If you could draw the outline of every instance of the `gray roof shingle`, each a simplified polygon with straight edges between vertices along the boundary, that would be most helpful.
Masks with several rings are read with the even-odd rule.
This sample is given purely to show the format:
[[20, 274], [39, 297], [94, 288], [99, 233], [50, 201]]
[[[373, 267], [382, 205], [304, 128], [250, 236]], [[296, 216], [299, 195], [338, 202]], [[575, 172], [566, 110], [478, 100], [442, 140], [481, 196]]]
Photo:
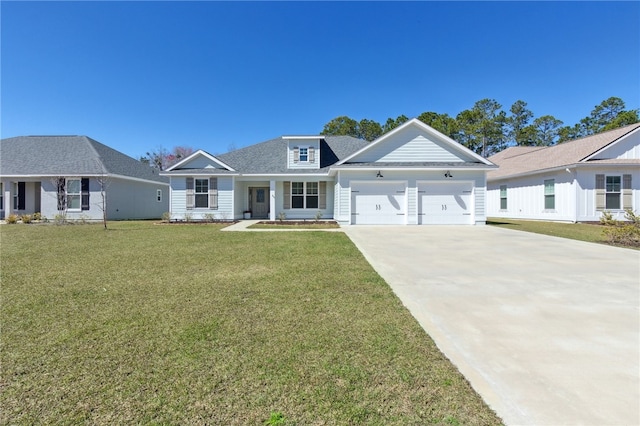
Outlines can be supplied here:
[[328, 167], [343, 159], [367, 145], [367, 141], [348, 136], [318, 136], [321, 140], [320, 149], [321, 169], [289, 169], [287, 158], [287, 140], [280, 137], [216, 156], [220, 160], [239, 172], [249, 174], [293, 174], [327, 172]]
[[7, 176], [39, 176], [90, 175], [112, 174], [157, 182], [167, 183], [169, 179], [158, 175], [158, 171], [147, 165], [86, 136], [21, 136], [0, 140], [0, 175]]

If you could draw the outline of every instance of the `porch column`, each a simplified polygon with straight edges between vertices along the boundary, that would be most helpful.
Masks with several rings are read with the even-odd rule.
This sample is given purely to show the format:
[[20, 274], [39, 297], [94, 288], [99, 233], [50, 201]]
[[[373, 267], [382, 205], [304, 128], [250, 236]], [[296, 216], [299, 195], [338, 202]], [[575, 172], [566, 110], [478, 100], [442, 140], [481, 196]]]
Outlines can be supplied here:
[[269, 202], [270, 200], [269, 209], [269, 220], [271, 221], [275, 221], [276, 219], [276, 183], [274, 180], [270, 180], [270, 187]]
[[13, 211], [13, 193], [12, 195], [13, 186], [12, 182], [8, 180], [2, 180], [3, 192], [3, 198], [4, 218], [8, 217]]

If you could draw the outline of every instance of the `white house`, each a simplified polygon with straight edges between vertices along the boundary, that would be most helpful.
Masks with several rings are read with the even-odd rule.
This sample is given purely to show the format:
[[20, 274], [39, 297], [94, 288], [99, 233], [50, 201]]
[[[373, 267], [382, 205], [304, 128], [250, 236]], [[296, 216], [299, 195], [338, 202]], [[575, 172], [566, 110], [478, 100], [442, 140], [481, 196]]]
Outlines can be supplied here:
[[624, 219], [624, 209], [640, 210], [640, 122], [628, 126], [549, 147], [511, 147], [488, 158], [500, 168], [488, 172], [487, 215], [491, 217], [504, 218], [582, 222], [598, 222], [603, 211], [610, 211], [617, 219]]
[[[106, 209], [107, 219], [143, 219], [160, 218], [168, 209], [169, 186], [167, 178], [159, 176], [158, 171], [128, 156], [86, 136], [25, 136], [0, 140], [0, 217], [6, 217], [11, 214], [26, 214], [39, 213], [50, 219], [63, 214], [69, 219], [101, 220]], [[102, 193], [106, 196], [103, 203]]]
[[170, 178], [170, 212], [174, 220], [215, 218], [228, 220], [242, 218], [245, 212], [251, 212], [252, 217], [274, 220], [282, 215], [289, 219], [310, 219], [320, 215], [325, 219], [334, 219], [343, 224], [482, 224], [486, 223], [485, 204], [486, 172], [495, 167], [492, 163], [414, 118], [370, 143], [347, 136], [284, 136], [217, 156], [199, 150], [160, 174]]

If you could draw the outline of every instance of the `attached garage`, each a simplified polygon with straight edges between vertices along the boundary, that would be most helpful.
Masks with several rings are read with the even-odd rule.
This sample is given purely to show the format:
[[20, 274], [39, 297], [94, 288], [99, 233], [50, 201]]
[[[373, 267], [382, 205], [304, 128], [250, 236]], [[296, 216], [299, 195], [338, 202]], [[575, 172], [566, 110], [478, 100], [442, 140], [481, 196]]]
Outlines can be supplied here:
[[371, 225], [384, 224], [406, 224], [406, 202], [407, 182], [373, 181], [375, 182], [351, 182], [351, 224], [367, 224]]
[[418, 192], [418, 224], [474, 224], [472, 201], [473, 187], [473, 182], [443, 182], [419, 182], [417, 186]]

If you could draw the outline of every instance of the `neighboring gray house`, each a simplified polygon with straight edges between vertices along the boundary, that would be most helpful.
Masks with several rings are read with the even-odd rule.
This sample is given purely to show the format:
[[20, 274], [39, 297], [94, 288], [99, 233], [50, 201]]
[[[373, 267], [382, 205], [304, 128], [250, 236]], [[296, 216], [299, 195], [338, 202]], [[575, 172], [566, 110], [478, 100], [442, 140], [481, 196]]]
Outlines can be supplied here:
[[241, 219], [249, 210], [252, 217], [274, 220], [284, 213], [288, 219], [313, 219], [318, 213], [325, 219], [334, 219], [343, 224], [485, 224], [485, 200], [486, 172], [495, 167], [492, 163], [415, 118], [370, 143], [347, 136], [284, 136], [217, 156], [199, 150], [160, 174], [170, 177], [170, 212], [174, 220], [214, 218], [219, 219]]
[[52, 219], [63, 213], [70, 219], [101, 220], [103, 212], [101, 189], [105, 192], [105, 207], [108, 220], [160, 218], [169, 206], [169, 190], [168, 179], [159, 175], [158, 171], [86, 136], [25, 136], [0, 140], [0, 216], [4, 218], [10, 214], [27, 214], [39, 212], [47, 218]]
[[640, 212], [640, 122], [624, 127], [549, 147], [511, 147], [488, 158], [500, 168], [488, 172], [487, 216], [505, 218], [583, 222], [599, 221], [603, 211], [610, 211], [616, 219], [624, 219], [625, 208]]

